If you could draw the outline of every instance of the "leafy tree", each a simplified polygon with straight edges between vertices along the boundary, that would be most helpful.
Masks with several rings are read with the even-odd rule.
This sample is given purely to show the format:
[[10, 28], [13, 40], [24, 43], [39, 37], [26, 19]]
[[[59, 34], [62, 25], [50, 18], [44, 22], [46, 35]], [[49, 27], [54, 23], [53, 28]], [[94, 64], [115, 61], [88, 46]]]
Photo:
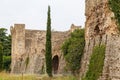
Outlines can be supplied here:
[[46, 60], [46, 71], [48, 75], [48, 76], [52, 77], [52, 56], [51, 51], [52, 53], [51, 48], [51, 24], [50, 11], [50, 6], [48, 6], [48, 14], [47, 23], [47, 27], [46, 40], [46, 52], [45, 56]]
[[0, 71], [2, 71], [3, 67], [3, 48], [1, 44], [0, 45]]
[[11, 69], [10, 68], [11, 60], [11, 56], [3, 56], [3, 69], [7, 70], [5, 71], [10, 71]]
[[7, 36], [6, 34], [6, 39], [4, 41], [4, 56], [11, 56], [11, 35], [9, 35]]
[[11, 58], [11, 35], [8, 35], [7, 33], [7, 29], [3, 28], [0, 28], [0, 41], [3, 48], [2, 52], [3, 50], [3, 69], [8, 70], [10, 70]]
[[6, 38], [6, 33], [7, 35], [6, 31], [7, 33], [7, 29], [3, 28], [0, 28], [0, 42], [2, 42], [2, 46]]
[[78, 28], [77, 30], [75, 30], [72, 34], [71, 32], [71, 37], [65, 41], [63, 45], [62, 46], [62, 51], [64, 55], [65, 59], [67, 63], [67, 67], [72, 73], [74, 75], [78, 74], [79, 71], [78, 71], [80, 67], [80, 63], [81, 59], [84, 49], [85, 44], [84, 33], [84, 29], [79, 30]]

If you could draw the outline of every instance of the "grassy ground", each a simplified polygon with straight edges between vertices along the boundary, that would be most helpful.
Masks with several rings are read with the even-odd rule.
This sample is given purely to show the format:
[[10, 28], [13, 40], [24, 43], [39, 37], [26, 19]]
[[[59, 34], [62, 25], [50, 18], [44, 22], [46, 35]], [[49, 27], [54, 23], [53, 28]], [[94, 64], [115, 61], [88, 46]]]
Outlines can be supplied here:
[[38, 76], [36, 75], [22, 75], [24, 76], [20, 75], [16, 75], [8, 74], [3, 72], [1, 73], [0, 74], [0, 80], [77, 80], [75, 77], [71, 76], [55, 76], [52, 78], [50, 78], [45, 75]]
[[24, 74], [22, 78], [22, 75], [14, 75], [2, 72], [1, 74], [0, 72], [0, 80], [37, 80], [35, 78], [37, 77], [33, 75], [25, 75], [24, 77]]

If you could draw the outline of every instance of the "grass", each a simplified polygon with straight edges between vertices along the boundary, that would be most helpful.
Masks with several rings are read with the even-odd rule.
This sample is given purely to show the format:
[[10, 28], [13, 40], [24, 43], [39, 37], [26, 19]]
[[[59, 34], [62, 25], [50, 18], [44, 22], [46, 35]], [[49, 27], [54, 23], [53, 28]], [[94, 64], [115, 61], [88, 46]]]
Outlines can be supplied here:
[[22, 75], [14, 75], [7, 73], [3, 72], [1, 73], [0, 74], [0, 80], [77, 80], [75, 77], [71, 76], [57, 76], [50, 78], [46, 75], [40, 75], [42, 76], [34, 75], [23, 75], [23, 78]]

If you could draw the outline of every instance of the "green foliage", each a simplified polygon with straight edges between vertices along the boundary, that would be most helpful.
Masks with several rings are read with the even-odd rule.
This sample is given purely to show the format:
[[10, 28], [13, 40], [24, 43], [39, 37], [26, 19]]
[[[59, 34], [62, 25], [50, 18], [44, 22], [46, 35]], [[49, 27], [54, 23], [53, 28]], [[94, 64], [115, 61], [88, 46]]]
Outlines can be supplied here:
[[[6, 31], [7, 33], [7, 29], [3, 28], [0, 28], [0, 42], [4, 42], [6, 38], [6, 33], [7, 35]], [[2, 45], [3, 45], [3, 44], [2, 43]]]
[[76, 29], [72, 34], [71, 32], [71, 37], [74, 38], [81, 38], [79, 39], [83, 38], [84, 40], [84, 29], [78, 30], [80, 29]]
[[[11, 60], [10, 58], [11, 54], [11, 36], [7, 34], [7, 29], [3, 28], [0, 28], [0, 42], [3, 48], [3, 57], [4, 55], [3, 60], [3, 67], [6, 71], [9, 70], [10, 70], [10, 66]], [[8, 69], [8, 67], [9, 67], [9, 68]]]
[[26, 69], [29, 63], [29, 57], [27, 57], [25, 62], [26, 66]]
[[6, 38], [4, 42], [4, 46], [3, 53], [4, 51], [4, 56], [11, 56], [11, 35], [9, 35], [7, 36], [6, 34]]
[[71, 41], [69, 40], [71, 39], [67, 39], [62, 46], [62, 51], [64, 56], [66, 56], [68, 53], [68, 46], [69, 46]]
[[104, 64], [105, 52], [105, 46], [103, 45], [99, 46], [95, 46], [93, 50], [93, 53], [92, 53], [89, 65], [89, 68], [84, 79], [81, 80], [97, 80], [100, 76], [102, 73], [103, 68]]
[[72, 73], [74, 75], [79, 72], [80, 71], [78, 71], [80, 67], [80, 63], [81, 59], [84, 49], [85, 44], [84, 33], [84, 29], [78, 30], [80, 29], [76, 30], [72, 33], [71, 32], [71, 37], [65, 41], [63, 45], [62, 46], [62, 51], [64, 55], [65, 59], [67, 63], [67, 67]]
[[115, 16], [116, 19], [118, 23], [118, 28], [120, 32], [120, 0], [109, 0], [109, 5], [111, 10], [114, 12]]
[[50, 11], [50, 6], [48, 6], [48, 14], [47, 23], [47, 27], [46, 40], [46, 52], [45, 56], [46, 60], [46, 71], [48, 75], [48, 76], [52, 77], [52, 57], [51, 44], [51, 24]]
[[3, 65], [4, 63], [3, 67], [6, 71], [10, 71], [11, 58], [11, 56], [2, 56], [4, 57], [3, 60]]
[[1, 44], [0, 45], [0, 71], [2, 71], [3, 67], [3, 48]]

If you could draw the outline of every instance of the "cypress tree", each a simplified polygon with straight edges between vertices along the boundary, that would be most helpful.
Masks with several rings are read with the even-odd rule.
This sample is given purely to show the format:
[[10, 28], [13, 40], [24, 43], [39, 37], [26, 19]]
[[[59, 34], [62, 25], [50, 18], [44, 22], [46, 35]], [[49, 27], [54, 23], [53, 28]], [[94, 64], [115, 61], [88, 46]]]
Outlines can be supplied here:
[[47, 26], [46, 39], [46, 52], [45, 56], [46, 60], [46, 71], [49, 77], [52, 77], [52, 54], [50, 53], [52, 53], [51, 49], [52, 51], [51, 44], [51, 24], [50, 11], [50, 6], [48, 6], [48, 11], [47, 16], [48, 14], [47, 21]]
[[0, 71], [2, 71], [3, 67], [3, 48], [0, 42]]

